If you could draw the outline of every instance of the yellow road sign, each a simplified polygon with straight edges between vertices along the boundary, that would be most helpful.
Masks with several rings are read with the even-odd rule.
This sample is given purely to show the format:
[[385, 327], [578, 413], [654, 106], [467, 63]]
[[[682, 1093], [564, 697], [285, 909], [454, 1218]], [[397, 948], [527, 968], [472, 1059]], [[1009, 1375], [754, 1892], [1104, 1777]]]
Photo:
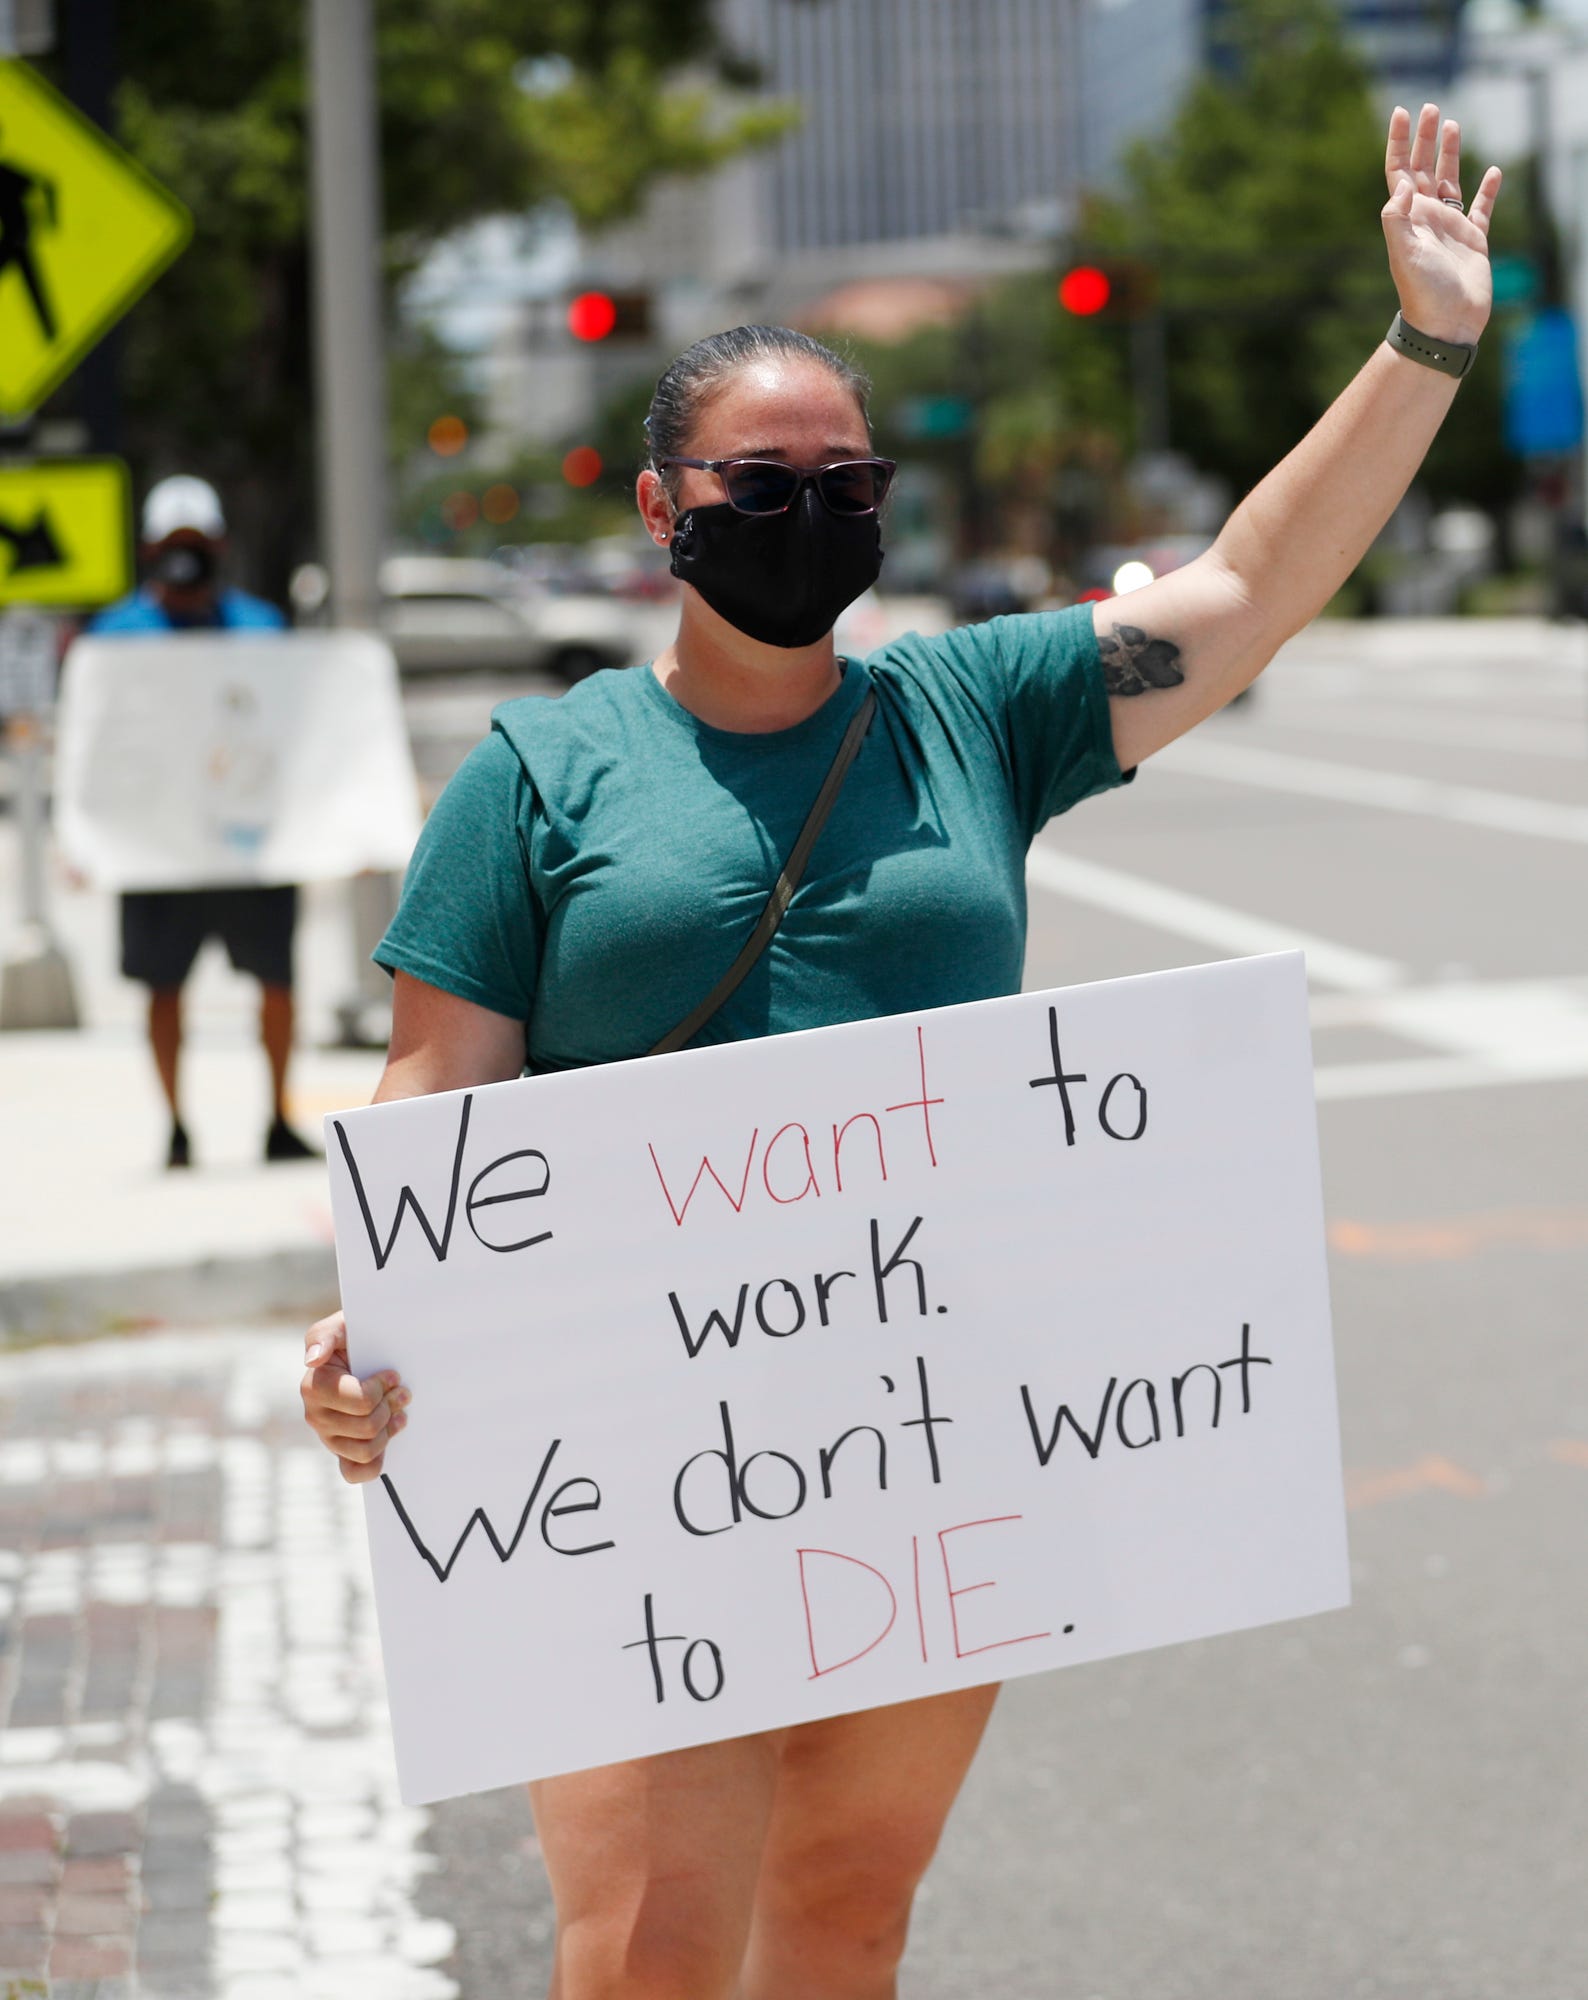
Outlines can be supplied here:
[[184, 246], [192, 229], [188, 212], [100, 130], [18, 59], [0, 60], [0, 412], [15, 417], [35, 408]]
[[110, 458], [50, 461], [0, 466], [0, 605], [86, 606], [101, 604], [124, 594], [132, 582], [130, 492], [127, 469], [121, 461]]

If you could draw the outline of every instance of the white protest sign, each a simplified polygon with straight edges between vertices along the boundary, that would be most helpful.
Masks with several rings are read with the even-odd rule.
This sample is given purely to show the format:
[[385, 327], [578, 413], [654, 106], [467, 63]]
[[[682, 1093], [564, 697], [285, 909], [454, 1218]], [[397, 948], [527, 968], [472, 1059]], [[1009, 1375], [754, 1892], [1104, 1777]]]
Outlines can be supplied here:
[[414, 1392], [410, 1423], [365, 1494], [402, 1795], [414, 1803], [1338, 1607], [1349, 1593], [1303, 960], [1293, 953], [934, 1011], [372, 1107], [326, 1121], [339, 1261], [354, 1367], [398, 1366]]
[[128, 890], [301, 883], [405, 866], [420, 825], [418, 794], [392, 654], [383, 641], [366, 633], [205, 632], [88, 637], [75, 642], [64, 664], [56, 764], [57, 836], [64, 855], [100, 888]]

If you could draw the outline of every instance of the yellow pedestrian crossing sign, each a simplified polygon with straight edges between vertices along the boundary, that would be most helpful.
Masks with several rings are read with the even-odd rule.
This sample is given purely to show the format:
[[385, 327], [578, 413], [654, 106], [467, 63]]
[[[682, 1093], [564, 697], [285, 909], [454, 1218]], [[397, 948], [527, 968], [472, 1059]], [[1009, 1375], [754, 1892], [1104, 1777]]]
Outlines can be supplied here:
[[0, 59], [0, 414], [22, 416], [37, 406], [184, 246], [192, 229], [188, 212], [99, 129], [62, 98], [26, 63]]
[[126, 593], [132, 582], [130, 492], [127, 469], [119, 459], [46, 460], [29, 464], [0, 465], [0, 607], [24, 604], [58, 607], [99, 605]]

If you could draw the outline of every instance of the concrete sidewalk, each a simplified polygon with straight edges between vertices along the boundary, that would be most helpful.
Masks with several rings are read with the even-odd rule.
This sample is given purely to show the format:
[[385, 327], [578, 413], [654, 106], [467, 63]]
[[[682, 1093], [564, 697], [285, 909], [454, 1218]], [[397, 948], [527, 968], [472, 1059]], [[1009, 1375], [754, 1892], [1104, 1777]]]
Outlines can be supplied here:
[[[500, 1952], [522, 1973], [466, 1987], [449, 1966], [461, 1942], [447, 1911], [466, 1890], [429, 1838], [433, 1815], [400, 1804], [382, 1682], [360, 1499], [301, 1423], [295, 1333], [230, 1326], [0, 1354], [0, 1996], [82, 2000], [459, 2000], [459, 1995], [527, 1993], [550, 1929], [549, 1897], [527, 1848], [492, 1886]], [[522, 1796], [507, 1803], [530, 1833]]]
[[[117, 977], [116, 899], [59, 881], [53, 886], [52, 919], [72, 965], [84, 1026], [77, 1031], [0, 1034], [0, 1345], [41, 1338], [88, 1336], [122, 1326], [313, 1314], [335, 1299], [334, 1255], [324, 1168], [317, 1162], [265, 1166], [260, 1153], [269, 1110], [266, 1065], [255, 1034], [258, 987], [232, 972], [218, 946], [207, 947], [188, 989], [183, 1099], [196, 1165], [184, 1173], [164, 1169], [167, 1118], [143, 1033], [144, 992]], [[300, 1129], [318, 1144], [325, 1112], [368, 1102], [382, 1067], [379, 1053], [328, 1049], [335, 1007], [352, 975], [352, 950], [342, 887], [330, 884], [305, 891], [298, 935], [299, 1048], [292, 1071], [291, 1111]], [[0, 821], [0, 912], [15, 909], [15, 830]]]
[[[123, 1326], [318, 1312], [337, 1295], [325, 1170], [319, 1162], [264, 1165], [259, 1156], [268, 1098], [262, 1056], [239, 1040], [201, 1039], [192, 1050], [184, 1085], [197, 1166], [183, 1173], [163, 1169], [164, 1112], [145, 1051], [132, 1035], [114, 1032], [11, 1035], [0, 1038], [0, 1093], [6, 1133], [0, 1163], [0, 1340], [89, 1336]], [[378, 1054], [307, 1051], [296, 1062], [292, 1107], [299, 1128], [316, 1137], [323, 1112], [368, 1102], [382, 1065]]]

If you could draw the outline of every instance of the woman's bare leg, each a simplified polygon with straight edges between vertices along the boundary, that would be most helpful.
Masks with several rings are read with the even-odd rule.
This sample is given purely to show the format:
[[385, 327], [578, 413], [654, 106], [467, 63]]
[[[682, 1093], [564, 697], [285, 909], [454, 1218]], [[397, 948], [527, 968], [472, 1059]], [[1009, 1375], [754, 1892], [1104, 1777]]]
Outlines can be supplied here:
[[785, 1733], [741, 1988], [742, 2000], [893, 2000], [914, 1892], [936, 1849], [942, 1829], [987, 1724], [998, 1690], [994, 1685], [798, 1726]]
[[535, 1783], [529, 1792], [559, 1918], [551, 2000], [729, 2000], [735, 1993], [754, 1903], [761, 1852], [771, 1815], [782, 1732], [694, 1748]]

